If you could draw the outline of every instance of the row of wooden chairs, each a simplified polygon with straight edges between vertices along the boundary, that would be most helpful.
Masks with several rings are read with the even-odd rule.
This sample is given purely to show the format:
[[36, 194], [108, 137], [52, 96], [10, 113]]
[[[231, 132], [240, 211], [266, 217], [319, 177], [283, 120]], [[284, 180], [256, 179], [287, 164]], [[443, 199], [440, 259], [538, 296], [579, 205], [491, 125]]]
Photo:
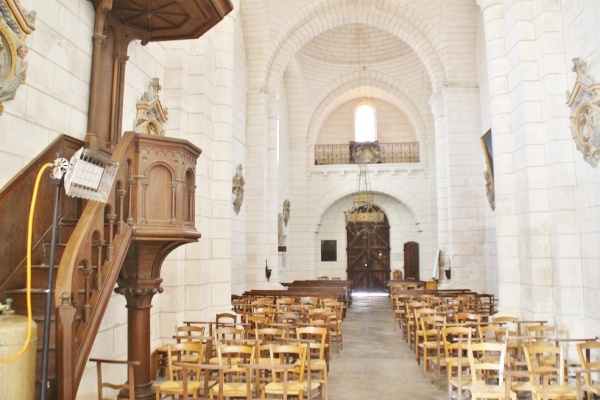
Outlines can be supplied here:
[[[269, 375], [272, 381], [262, 387], [262, 397], [266, 394], [277, 394], [278, 390], [283, 390], [277, 380], [277, 374], [289, 373], [293, 375], [286, 389], [289, 395], [297, 395], [303, 379], [304, 368], [299, 368], [307, 358], [309, 378], [313, 383], [310, 390], [319, 388], [319, 399], [327, 398], [327, 366], [324, 359], [324, 352], [327, 330], [323, 327], [307, 327], [297, 328], [297, 338], [285, 338], [281, 332], [268, 331], [275, 336], [263, 335], [263, 340], [225, 339], [219, 335], [226, 327], [215, 328], [216, 342], [216, 356], [212, 355], [211, 338], [206, 338], [202, 341], [190, 341], [183, 343], [167, 345], [168, 379], [158, 387], [156, 398], [161, 399], [163, 395], [183, 395], [184, 383], [181, 374], [181, 363], [187, 363], [187, 368], [196, 371], [184, 390], [198, 396], [202, 393], [212, 398], [219, 393], [226, 397], [246, 397], [249, 393], [246, 386], [241, 380], [247, 381], [251, 376], [243, 370], [248, 369], [257, 370], [263, 368], [262, 380], [267, 382]], [[285, 371], [275, 371], [275, 365], [283, 363], [280, 356], [285, 346], [289, 349], [294, 346], [302, 351], [294, 361], [296, 369], [290, 368]], [[213, 375], [216, 369], [207, 367], [212, 365], [231, 366], [217, 371], [223, 379], [222, 385], [218, 385]], [[272, 370], [270, 374], [265, 375], [268, 369]]]

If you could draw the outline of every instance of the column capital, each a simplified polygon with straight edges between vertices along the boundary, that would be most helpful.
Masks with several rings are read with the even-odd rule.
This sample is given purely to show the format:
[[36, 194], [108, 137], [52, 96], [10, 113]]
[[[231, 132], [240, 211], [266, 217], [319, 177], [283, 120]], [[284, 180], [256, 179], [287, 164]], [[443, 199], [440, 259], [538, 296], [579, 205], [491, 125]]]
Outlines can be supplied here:
[[158, 293], [162, 293], [164, 289], [160, 285], [162, 279], [143, 281], [137, 280], [119, 280], [119, 286], [114, 289], [115, 293], [125, 296], [127, 303], [127, 307], [140, 308], [150, 308], [153, 296]]

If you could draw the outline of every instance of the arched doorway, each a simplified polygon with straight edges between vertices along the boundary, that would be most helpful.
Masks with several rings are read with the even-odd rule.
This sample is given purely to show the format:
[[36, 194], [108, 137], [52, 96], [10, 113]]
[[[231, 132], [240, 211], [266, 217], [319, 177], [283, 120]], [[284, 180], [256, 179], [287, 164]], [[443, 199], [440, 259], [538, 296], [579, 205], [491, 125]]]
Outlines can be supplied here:
[[386, 283], [390, 278], [391, 267], [390, 266], [390, 252], [389, 223], [387, 217], [382, 211], [377, 208], [377, 210], [383, 214], [383, 221], [377, 223], [367, 222], [358, 222], [355, 227], [360, 225], [360, 229], [350, 229], [349, 224], [346, 228], [347, 238], [347, 270], [348, 280], [352, 281], [353, 290], [366, 291], [387, 291], [387, 287]]

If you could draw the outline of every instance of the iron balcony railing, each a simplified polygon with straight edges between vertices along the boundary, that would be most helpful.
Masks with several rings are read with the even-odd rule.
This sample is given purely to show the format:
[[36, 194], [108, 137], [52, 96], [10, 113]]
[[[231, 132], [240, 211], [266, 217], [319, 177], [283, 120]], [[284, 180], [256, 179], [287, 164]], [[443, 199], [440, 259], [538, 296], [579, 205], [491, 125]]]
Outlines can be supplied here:
[[[403, 143], [370, 143], [373, 150], [379, 153], [378, 163], [416, 163], [420, 162], [419, 151], [419, 142], [405, 142]], [[354, 144], [315, 145], [315, 165], [333, 165], [354, 164], [353, 152]]]

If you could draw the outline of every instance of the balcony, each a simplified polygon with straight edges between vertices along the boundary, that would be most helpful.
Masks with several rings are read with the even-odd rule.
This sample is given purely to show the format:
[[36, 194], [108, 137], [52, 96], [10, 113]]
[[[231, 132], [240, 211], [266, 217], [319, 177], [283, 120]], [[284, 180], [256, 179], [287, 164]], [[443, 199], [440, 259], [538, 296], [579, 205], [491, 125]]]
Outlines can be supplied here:
[[[420, 163], [419, 148], [419, 142], [389, 143], [380, 143], [374, 142], [368, 144], [373, 152], [379, 152], [378, 163]], [[353, 153], [354, 143], [347, 144], [315, 145], [315, 165], [332, 165], [355, 164], [352, 154]]]

